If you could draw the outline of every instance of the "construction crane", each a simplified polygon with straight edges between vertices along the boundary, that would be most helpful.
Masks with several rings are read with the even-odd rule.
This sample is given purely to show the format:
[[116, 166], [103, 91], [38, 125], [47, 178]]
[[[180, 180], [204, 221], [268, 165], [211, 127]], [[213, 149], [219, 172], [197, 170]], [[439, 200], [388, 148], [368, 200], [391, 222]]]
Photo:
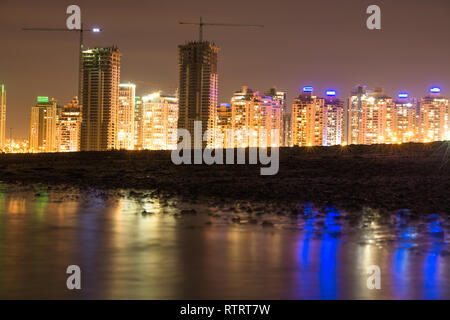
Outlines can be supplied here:
[[79, 50], [80, 48], [79, 57], [79, 64], [78, 87], [78, 98], [81, 102], [81, 97], [82, 75], [82, 54], [84, 45], [83, 41], [84, 39], [84, 32], [99, 33], [103, 30], [98, 27], [94, 27], [89, 29], [85, 29], [81, 23], [81, 28], [79, 29], [52, 28], [23, 28], [22, 30], [26, 31], [47, 32], [79, 32]]
[[235, 27], [265, 27], [262, 25], [242, 24], [236, 24], [216, 23], [207, 23], [203, 22], [202, 17], [200, 17], [200, 21], [198, 23], [192, 22], [179, 22], [179, 24], [186, 25], [195, 25], [199, 26], [199, 41], [202, 42], [203, 40], [203, 27], [206, 26], [216, 26]]

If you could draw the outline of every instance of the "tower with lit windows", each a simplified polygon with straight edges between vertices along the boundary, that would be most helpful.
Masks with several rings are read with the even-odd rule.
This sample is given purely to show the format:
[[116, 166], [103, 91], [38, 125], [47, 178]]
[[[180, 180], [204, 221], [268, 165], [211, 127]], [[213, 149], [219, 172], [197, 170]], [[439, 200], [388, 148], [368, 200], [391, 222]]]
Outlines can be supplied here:
[[232, 125], [231, 127], [232, 119], [232, 110], [230, 104], [222, 103], [217, 107], [216, 114], [215, 144], [216, 148], [233, 148], [232, 137]]
[[121, 55], [119, 51], [116, 47], [109, 47], [105, 48], [96, 48], [89, 50], [83, 51], [82, 58], [82, 79], [81, 96], [82, 114], [81, 137], [80, 147], [81, 151], [103, 151], [115, 149], [117, 145], [117, 113], [119, 102], [120, 66]]
[[235, 92], [231, 100], [231, 127], [233, 135], [234, 147], [240, 148], [255, 147], [279, 147], [281, 139], [282, 111], [282, 106], [279, 100], [269, 96], [260, 95], [258, 91], [254, 91], [244, 85], [240, 91]]
[[149, 95], [142, 97], [143, 106], [142, 107], [142, 129], [143, 149], [154, 150], [171, 150], [176, 149], [177, 145], [178, 110], [178, 98], [174, 96], [162, 95], [159, 93], [154, 93]]
[[133, 150], [135, 145], [135, 98], [136, 86], [133, 84], [119, 84], [119, 102], [117, 110], [117, 136], [116, 149], [122, 150]]
[[30, 152], [40, 152], [49, 153], [58, 151], [57, 142], [57, 101], [52, 98], [41, 96], [37, 98], [37, 103], [31, 107], [30, 128]]
[[142, 134], [143, 133], [142, 128], [142, 117], [143, 113], [142, 109], [143, 107], [143, 102], [141, 98], [141, 97], [136, 96], [135, 99], [134, 121], [134, 141], [135, 149], [137, 150], [141, 150], [143, 145]]
[[396, 140], [392, 143], [398, 143], [415, 142], [417, 135], [417, 99], [410, 98], [409, 94], [405, 92], [402, 92], [397, 95], [397, 98], [394, 102], [394, 118], [393, 120]]
[[[192, 138], [192, 147], [197, 148], [205, 147], [214, 143], [214, 132], [216, 116], [215, 113], [218, 102], [218, 56], [219, 48], [212, 43], [207, 41], [193, 41], [179, 47], [179, 113], [178, 128], [187, 130], [190, 134]], [[207, 129], [209, 134], [206, 141], [201, 145], [194, 146], [194, 124], [197, 120], [202, 123], [202, 137]]]
[[429, 94], [421, 99], [419, 122], [420, 124], [419, 135], [421, 142], [428, 142], [450, 140], [449, 127], [449, 100], [441, 94], [441, 89], [438, 87], [434, 87], [429, 90]]
[[324, 103], [324, 107], [326, 110], [326, 116], [327, 118], [325, 122], [326, 123], [324, 135], [324, 145], [329, 146], [337, 145], [341, 145], [343, 141], [344, 113], [344, 102], [336, 97], [336, 90], [326, 90], [326, 97]]
[[79, 105], [78, 98], [74, 97], [71, 102], [63, 107], [59, 115], [57, 121], [57, 134], [58, 152], [74, 152], [79, 151], [80, 136], [81, 122], [81, 106]]
[[0, 84], [0, 148], [3, 148], [6, 144], [6, 138], [5, 134], [6, 130], [6, 91], [5, 86], [4, 84]]
[[364, 87], [357, 87], [352, 93], [349, 99], [346, 117], [346, 129], [347, 127], [346, 142], [349, 144], [374, 144], [391, 143], [396, 141], [395, 135], [394, 116], [394, 104], [392, 98], [383, 93], [383, 88], [376, 88], [373, 90], [369, 90]]
[[287, 108], [287, 93], [283, 91], [280, 91], [275, 88], [270, 88], [272, 89], [267, 90], [265, 94], [266, 96], [271, 97], [273, 101], [278, 101], [281, 108], [281, 117], [280, 138], [280, 146], [287, 147], [291, 146], [291, 114]]
[[292, 142], [294, 146], [323, 146], [325, 143], [325, 129], [327, 125], [327, 110], [324, 106], [325, 100], [313, 94], [313, 87], [309, 86], [306, 86], [298, 97], [294, 99], [292, 110]]

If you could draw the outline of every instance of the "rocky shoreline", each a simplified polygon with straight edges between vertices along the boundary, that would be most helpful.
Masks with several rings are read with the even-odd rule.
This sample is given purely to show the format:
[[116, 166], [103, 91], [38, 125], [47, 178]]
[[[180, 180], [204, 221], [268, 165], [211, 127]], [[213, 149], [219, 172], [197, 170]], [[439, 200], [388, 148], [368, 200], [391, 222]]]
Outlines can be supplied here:
[[39, 183], [54, 186], [73, 186], [79, 188], [94, 188], [102, 190], [116, 190], [120, 189], [135, 190], [137, 195], [142, 191], [150, 191], [158, 195], [175, 196], [194, 201], [207, 197], [222, 201], [251, 200], [285, 203], [302, 203], [311, 202], [321, 205], [333, 205], [353, 211], [368, 207], [388, 212], [407, 209], [419, 215], [433, 213], [450, 214], [450, 203], [448, 199], [450, 192], [450, 143], [439, 142], [428, 144], [421, 144], [296, 148], [281, 148], [280, 153], [280, 170], [277, 176], [260, 176], [260, 165], [174, 165], [171, 161], [170, 152], [158, 151], [119, 151], [63, 154], [16, 154], [0, 155], [0, 182], [26, 185]]

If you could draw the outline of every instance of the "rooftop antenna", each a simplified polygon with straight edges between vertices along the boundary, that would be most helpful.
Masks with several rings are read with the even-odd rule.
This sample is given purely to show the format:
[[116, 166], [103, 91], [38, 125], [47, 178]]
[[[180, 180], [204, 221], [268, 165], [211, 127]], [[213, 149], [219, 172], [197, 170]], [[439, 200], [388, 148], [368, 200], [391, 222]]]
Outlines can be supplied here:
[[199, 26], [199, 41], [202, 42], [203, 40], [203, 27], [206, 26], [216, 26], [235, 27], [264, 27], [263, 25], [243, 24], [237, 24], [217, 23], [207, 23], [203, 22], [203, 20], [201, 16], [199, 22], [179, 22], [179, 24], [184, 25], [195, 25]]

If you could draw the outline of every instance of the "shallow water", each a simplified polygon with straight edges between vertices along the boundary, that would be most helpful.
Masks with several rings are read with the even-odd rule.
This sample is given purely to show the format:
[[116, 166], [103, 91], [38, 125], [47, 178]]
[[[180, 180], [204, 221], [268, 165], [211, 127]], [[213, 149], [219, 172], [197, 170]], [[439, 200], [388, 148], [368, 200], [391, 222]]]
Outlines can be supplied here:
[[[81, 299], [450, 299], [450, 282], [449, 225], [448, 216], [428, 215], [416, 220], [406, 211], [386, 217], [373, 210], [367, 209], [353, 216], [332, 207], [315, 207], [310, 204], [286, 207], [271, 203], [250, 204], [245, 202], [199, 201], [188, 203], [175, 198], [168, 199], [152, 195], [125, 191], [107, 193], [94, 190], [80, 191], [65, 188], [57, 189], [43, 186], [23, 187], [4, 185], [0, 187], [0, 298]], [[82, 271], [82, 291], [69, 291], [66, 287], [66, 268], [70, 265], [79, 265]], [[367, 286], [367, 268], [375, 264], [381, 268], [381, 290], [369, 290]]]

